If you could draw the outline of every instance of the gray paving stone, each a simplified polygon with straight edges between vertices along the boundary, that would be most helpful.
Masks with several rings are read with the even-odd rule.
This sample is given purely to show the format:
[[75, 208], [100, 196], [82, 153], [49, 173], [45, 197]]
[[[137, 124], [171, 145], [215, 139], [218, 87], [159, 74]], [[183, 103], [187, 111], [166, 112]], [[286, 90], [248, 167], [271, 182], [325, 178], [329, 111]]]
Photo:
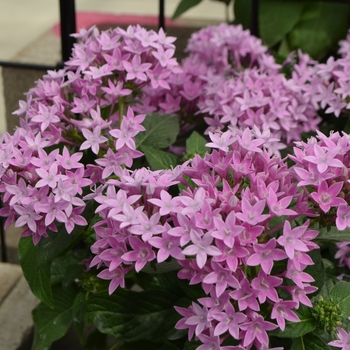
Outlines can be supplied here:
[[16, 284], [0, 305], [0, 323], [1, 327], [0, 338], [0, 350], [16, 350], [23, 349], [23, 345], [27, 340], [31, 333], [33, 328], [32, 311], [39, 302], [31, 292], [27, 283], [24, 277], [20, 277]]
[[0, 263], [0, 281], [1, 285], [0, 292], [0, 307], [1, 309], [1, 305], [7, 296], [11, 291], [14, 287], [20, 278], [21, 278], [22, 274], [21, 268], [17, 265], [10, 264], [4, 263]]

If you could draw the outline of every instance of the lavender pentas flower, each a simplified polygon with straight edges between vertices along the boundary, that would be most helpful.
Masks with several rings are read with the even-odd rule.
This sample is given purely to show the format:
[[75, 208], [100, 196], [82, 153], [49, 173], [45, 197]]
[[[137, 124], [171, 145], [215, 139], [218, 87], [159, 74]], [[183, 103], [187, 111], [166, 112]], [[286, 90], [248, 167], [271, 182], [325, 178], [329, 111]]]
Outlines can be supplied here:
[[13, 221], [17, 227], [24, 227], [23, 236], [32, 235], [36, 245], [42, 237], [47, 236], [47, 230], [57, 231], [56, 223], [64, 224], [68, 233], [72, 232], [75, 225], [87, 226], [86, 220], [80, 215], [86, 204], [82, 198], [85, 190], [89, 186], [105, 182], [108, 177], [121, 175], [123, 167], [131, 167], [134, 159], [143, 155], [136, 149], [135, 136], [146, 129], [141, 125], [145, 118], [144, 114], [137, 115], [129, 106], [142, 93], [145, 86], [150, 84], [155, 91], [158, 85], [163, 89], [170, 89], [166, 84], [156, 83], [159, 75], [174, 74], [179, 71], [178, 64], [173, 57], [174, 48], [172, 37], [166, 38], [163, 31], [147, 31], [139, 26], [131, 26], [125, 31], [119, 28], [101, 33], [94, 27], [75, 36], [81, 40], [73, 48], [71, 60], [67, 61], [64, 69], [56, 72], [49, 71], [27, 94], [27, 101], [20, 101], [20, 107], [14, 114], [21, 116], [20, 125], [11, 137], [7, 132], [1, 137], [0, 144], [1, 163], [0, 167], [1, 185], [0, 189], [4, 206], [1, 210], [1, 215], [7, 217], [6, 227]]
[[[125, 169], [118, 179], [110, 179], [102, 186], [96, 199], [101, 220], [95, 224], [97, 239], [91, 248], [95, 256], [90, 265], [103, 269], [98, 276], [110, 281], [109, 292], [113, 293], [119, 287], [123, 287], [126, 274], [133, 268], [138, 272], [149, 267], [151, 262], [177, 261], [180, 267], [178, 278], [187, 280], [191, 285], [198, 284], [203, 288], [203, 298], [193, 302], [188, 309], [175, 307], [183, 317], [175, 326], [180, 329], [187, 329], [191, 340], [194, 336], [204, 344], [220, 344], [228, 335], [244, 348], [249, 348], [254, 345], [258, 350], [268, 347], [268, 332], [276, 328], [285, 329], [286, 321], [298, 323], [299, 319], [295, 311], [302, 304], [310, 306], [311, 302], [307, 295], [317, 290], [310, 284], [315, 280], [304, 269], [313, 263], [308, 253], [318, 247], [313, 241], [319, 232], [310, 228], [310, 221], [304, 219], [309, 200], [286, 164], [280, 157], [271, 157], [265, 148], [269, 141], [247, 128], [243, 131], [231, 128], [225, 133], [212, 134], [208, 146], [214, 150], [202, 158], [197, 155], [191, 160], [173, 169], [154, 172], [144, 168], [133, 171]], [[175, 186], [183, 188], [178, 195], [173, 194]], [[295, 218], [304, 221], [297, 227], [294, 222]], [[291, 296], [287, 301], [282, 295], [286, 292]]]

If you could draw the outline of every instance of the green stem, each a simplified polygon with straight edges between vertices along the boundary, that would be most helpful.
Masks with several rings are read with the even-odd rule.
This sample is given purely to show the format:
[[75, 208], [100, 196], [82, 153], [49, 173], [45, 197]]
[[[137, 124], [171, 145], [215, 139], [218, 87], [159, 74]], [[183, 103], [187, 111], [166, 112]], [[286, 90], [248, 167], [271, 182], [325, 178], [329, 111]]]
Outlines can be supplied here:
[[113, 346], [112, 344], [112, 348], [111, 346], [108, 350], [113, 350], [117, 348], [117, 346], [121, 345], [122, 343], [121, 339], [120, 341], [119, 339]]

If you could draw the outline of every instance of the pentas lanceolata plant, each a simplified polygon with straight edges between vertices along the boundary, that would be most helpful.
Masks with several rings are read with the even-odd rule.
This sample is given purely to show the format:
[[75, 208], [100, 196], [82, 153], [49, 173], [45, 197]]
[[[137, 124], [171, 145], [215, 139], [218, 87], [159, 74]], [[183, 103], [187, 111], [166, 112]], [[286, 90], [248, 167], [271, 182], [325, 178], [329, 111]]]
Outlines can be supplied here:
[[[19, 251], [22, 268], [33, 292], [42, 302], [33, 312], [36, 329], [34, 350], [47, 348], [73, 325], [84, 342], [84, 324], [95, 324], [99, 350], [108, 349], [105, 333], [114, 339], [113, 348], [228, 350], [257, 349], [294, 349], [302, 345], [309, 349], [329, 349], [328, 344], [346, 349], [349, 337], [347, 330], [350, 313], [348, 272], [343, 266], [349, 266], [350, 216], [349, 202], [350, 138], [344, 133], [318, 134], [307, 141], [301, 141], [301, 133], [316, 127], [318, 102], [307, 94], [317, 64], [301, 53], [290, 78], [286, 78], [260, 41], [241, 28], [223, 25], [204, 29], [192, 37], [188, 47], [190, 55], [180, 67], [174, 57], [174, 38], [136, 26], [101, 32], [94, 27], [75, 36], [79, 39], [65, 68], [57, 72], [49, 72], [31, 89], [15, 114], [22, 116], [19, 126], [12, 135], [5, 133], [0, 141], [0, 191], [3, 204], [0, 214], [6, 218], [6, 228], [12, 223], [23, 228]], [[288, 158], [281, 158], [278, 150], [298, 139]], [[87, 338], [86, 347], [91, 349], [92, 338]]]

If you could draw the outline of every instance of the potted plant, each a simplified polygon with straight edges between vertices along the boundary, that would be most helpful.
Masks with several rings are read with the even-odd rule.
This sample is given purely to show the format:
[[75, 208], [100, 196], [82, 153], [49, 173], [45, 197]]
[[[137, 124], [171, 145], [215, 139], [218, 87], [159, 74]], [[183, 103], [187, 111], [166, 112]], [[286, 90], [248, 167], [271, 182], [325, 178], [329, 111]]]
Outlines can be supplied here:
[[[349, 199], [350, 138], [343, 132], [318, 132], [307, 141], [302, 138], [320, 123], [318, 110], [337, 115], [347, 110], [346, 72], [348, 56], [320, 64], [301, 52], [280, 66], [258, 39], [242, 28], [224, 25], [204, 29], [192, 36], [188, 46], [189, 56], [180, 64], [173, 58], [175, 38], [137, 26], [100, 32], [95, 28], [81, 31], [70, 59], [62, 70], [48, 72], [28, 93], [15, 114], [22, 116], [19, 129], [1, 136], [0, 189], [4, 206], [0, 211], [6, 221], [24, 229], [19, 246], [20, 264], [32, 291], [42, 301], [33, 312], [35, 327], [34, 350], [47, 349], [73, 325], [87, 349], [246, 349], [328, 349], [332, 346], [347, 349], [350, 285], [348, 281]], [[94, 325], [91, 334], [86, 333], [86, 324]], [[341, 51], [345, 53], [348, 42], [343, 41]]]

